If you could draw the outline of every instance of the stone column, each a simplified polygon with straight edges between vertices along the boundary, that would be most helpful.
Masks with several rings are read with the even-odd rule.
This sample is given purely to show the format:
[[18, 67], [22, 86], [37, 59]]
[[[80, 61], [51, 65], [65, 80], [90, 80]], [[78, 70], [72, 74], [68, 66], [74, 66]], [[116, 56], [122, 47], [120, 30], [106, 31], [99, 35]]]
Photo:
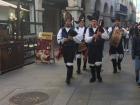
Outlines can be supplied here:
[[42, 0], [35, 0], [36, 16], [36, 24], [37, 22], [36, 27], [37, 35], [39, 32], [43, 32], [43, 23], [42, 25], [43, 21], [43, 13], [44, 9], [42, 7]]
[[[35, 23], [35, 19], [34, 14], [35, 13], [34, 10], [34, 5], [32, 3], [30, 6], [30, 21], [31, 23]], [[35, 24], [30, 24], [30, 31], [31, 33], [35, 33]]]
[[[81, 8], [81, 0], [68, 0], [68, 7], [66, 7], [66, 10], [70, 12], [72, 14], [74, 21], [77, 21], [79, 17], [80, 16], [82, 11], [83, 11], [83, 8]], [[78, 25], [74, 23], [74, 26], [76, 26]]]

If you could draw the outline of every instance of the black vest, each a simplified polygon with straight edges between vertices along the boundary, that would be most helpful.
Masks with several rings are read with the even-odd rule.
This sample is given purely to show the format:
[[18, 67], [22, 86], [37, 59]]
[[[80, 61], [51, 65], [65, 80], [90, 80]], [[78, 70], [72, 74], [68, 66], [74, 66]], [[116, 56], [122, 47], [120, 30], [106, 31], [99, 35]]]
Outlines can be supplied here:
[[[69, 28], [71, 29], [67, 32], [64, 26], [62, 29], [62, 37], [64, 38], [68, 38], [68, 34], [70, 30], [74, 30], [74, 28]], [[65, 43], [64, 42], [63, 46], [76, 46], [76, 43], [73, 41], [69, 41]]]
[[[89, 47], [91, 48], [94, 47], [98, 46], [96, 47], [100, 47], [100, 49], [103, 49], [104, 43], [104, 39], [100, 38], [101, 39], [96, 40], [96, 42], [93, 41], [89, 43]], [[94, 32], [92, 28], [89, 28], [89, 36], [93, 36], [96, 32], [97, 30]]]
[[63, 26], [62, 31], [62, 37], [64, 38], [68, 38], [68, 34], [70, 30], [73, 30], [73, 28], [69, 28], [71, 29], [67, 32], [65, 28]]

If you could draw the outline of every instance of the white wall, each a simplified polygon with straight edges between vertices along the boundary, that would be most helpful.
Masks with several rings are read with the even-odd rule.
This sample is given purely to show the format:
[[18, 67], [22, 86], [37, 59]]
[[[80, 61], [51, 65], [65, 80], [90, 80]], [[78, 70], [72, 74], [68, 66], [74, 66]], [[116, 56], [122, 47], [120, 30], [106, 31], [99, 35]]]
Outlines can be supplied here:
[[9, 8], [5, 7], [0, 7], [0, 20], [8, 20], [9, 16]]
[[7, 7], [0, 7], [0, 20], [9, 20], [10, 14], [12, 13], [14, 17], [16, 17], [15, 14], [15, 9]]

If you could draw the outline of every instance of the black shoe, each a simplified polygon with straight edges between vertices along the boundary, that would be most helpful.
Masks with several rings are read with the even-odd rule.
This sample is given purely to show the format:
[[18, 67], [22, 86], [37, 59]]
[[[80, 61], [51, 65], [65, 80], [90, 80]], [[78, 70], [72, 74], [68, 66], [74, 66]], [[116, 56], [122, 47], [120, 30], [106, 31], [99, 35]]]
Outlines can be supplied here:
[[118, 72], [115, 70], [112, 72], [115, 74]]
[[121, 71], [121, 65], [119, 63], [118, 66], [119, 71]]
[[140, 77], [136, 76], [136, 82], [138, 82], [139, 78]]
[[79, 70], [75, 71], [78, 73], [76, 74], [81, 74], [81, 71]]
[[87, 71], [86, 66], [83, 66], [83, 71]]
[[116, 72], [118, 71], [113, 71], [114, 74], [118, 73]]
[[83, 71], [87, 71], [87, 68], [85, 67], [83, 67]]
[[114, 67], [113, 73], [116, 74], [117, 72], [117, 67]]
[[103, 81], [101, 77], [100, 79], [99, 77], [98, 82], [102, 83]]
[[91, 78], [89, 82], [92, 83], [96, 81], [96, 79], [92, 78]]
[[116, 59], [112, 59], [113, 68], [113, 72], [114, 74], [117, 73], [117, 63]]
[[70, 80], [66, 80], [66, 84], [69, 85], [70, 85]]
[[140, 83], [137, 83], [137, 85], [140, 89]]

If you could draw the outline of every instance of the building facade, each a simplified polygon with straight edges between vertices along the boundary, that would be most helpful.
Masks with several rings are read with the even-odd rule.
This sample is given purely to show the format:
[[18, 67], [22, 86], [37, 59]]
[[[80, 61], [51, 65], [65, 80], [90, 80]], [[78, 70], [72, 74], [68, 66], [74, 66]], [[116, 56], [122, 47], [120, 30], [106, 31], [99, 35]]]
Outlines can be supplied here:
[[106, 28], [107, 27], [111, 25], [112, 25], [112, 23], [111, 19], [113, 15], [114, 7], [112, 0], [88, 0], [88, 2], [87, 2], [85, 7], [86, 7], [85, 11], [86, 15], [90, 15], [94, 13], [94, 12], [98, 12], [99, 14], [99, 18], [103, 19], [105, 23]]
[[131, 23], [135, 23], [136, 21], [136, 8], [133, 3], [132, 0], [114, 0], [114, 4], [115, 10], [114, 11], [115, 15], [113, 16], [117, 17], [121, 17], [120, 18], [122, 22], [122, 25], [125, 26]]
[[[29, 28], [25, 29], [28, 33], [25, 34], [32, 34], [36, 35], [40, 32], [45, 31], [53, 32], [56, 36], [58, 30], [62, 25], [63, 27], [63, 15], [65, 11], [65, 10], [71, 12], [71, 13], [73, 16], [73, 21], [78, 20], [79, 16], [84, 13], [86, 18], [88, 15], [92, 15], [95, 12], [97, 12], [99, 16], [99, 18], [104, 20], [105, 24], [105, 27], [108, 27], [112, 25], [112, 20], [117, 16], [119, 16], [124, 23], [124, 24], [130, 22], [130, 23], [134, 23], [136, 20], [136, 9], [134, 5], [133, 4], [132, 0], [4, 0], [13, 3], [17, 5], [17, 1], [20, 1], [22, 6], [28, 9], [29, 11], [29, 12], [25, 14], [29, 15], [27, 16], [26, 17], [22, 23], [27, 27]], [[90, 23], [88, 22], [90, 21], [86, 20], [87, 25]]]
[[[85, 6], [84, 4], [84, 8], [83, 10], [86, 16], [88, 15], [92, 15], [95, 11], [96, 12], [99, 14], [99, 18], [103, 19], [105, 23], [105, 27], [110, 27], [108, 26], [112, 25], [112, 21], [113, 19], [114, 21], [115, 17], [120, 17], [121, 21], [122, 21], [122, 25], [126, 25], [131, 23], [135, 23], [136, 21], [136, 9], [135, 5], [134, 5], [132, 0], [86, 0], [86, 3], [84, 0]], [[71, 1], [71, 2], [76, 0], [68, 0]], [[79, 6], [80, 6], [80, 4], [76, 4]], [[89, 23], [87, 19], [87, 24]], [[79, 3], [81, 3], [80, 1]], [[83, 3], [83, 0], [82, 1]]]

